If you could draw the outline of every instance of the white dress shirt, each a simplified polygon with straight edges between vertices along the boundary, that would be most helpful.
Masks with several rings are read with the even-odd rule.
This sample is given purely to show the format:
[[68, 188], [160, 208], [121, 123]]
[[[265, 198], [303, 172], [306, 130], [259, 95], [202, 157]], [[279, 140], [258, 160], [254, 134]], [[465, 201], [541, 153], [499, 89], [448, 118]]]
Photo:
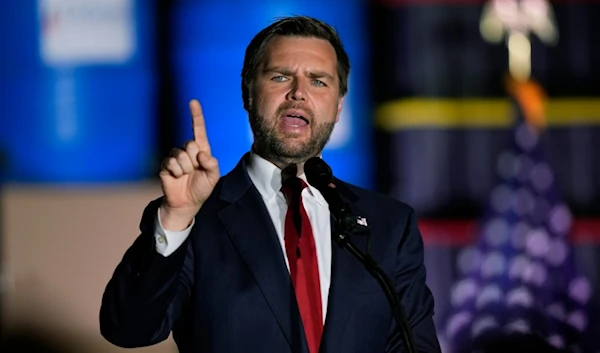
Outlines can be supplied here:
[[[331, 231], [329, 206], [319, 191], [310, 185], [302, 191], [302, 200], [312, 226], [316, 249], [321, 291], [323, 322], [325, 321], [331, 274]], [[284, 234], [287, 205], [284, 195], [281, 191], [282, 181], [281, 170], [275, 165], [254, 153], [250, 153], [248, 168], [249, 177], [259, 192], [272, 219], [289, 272], [289, 265], [285, 249]], [[156, 229], [156, 251], [165, 257], [172, 254], [188, 237], [195, 221], [185, 230], [176, 232], [167, 230], [163, 228], [158, 215], [157, 214]], [[300, 178], [306, 181], [306, 177], [303, 173]]]

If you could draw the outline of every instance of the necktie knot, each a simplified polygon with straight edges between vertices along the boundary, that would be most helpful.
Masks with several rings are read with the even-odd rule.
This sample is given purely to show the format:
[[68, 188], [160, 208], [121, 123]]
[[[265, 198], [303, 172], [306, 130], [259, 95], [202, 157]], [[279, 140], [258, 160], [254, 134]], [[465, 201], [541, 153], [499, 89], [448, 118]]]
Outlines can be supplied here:
[[287, 201], [289, 207], [293, 207], [294, 209], [298, 209], [301, 197], [301, 193], [303, 189], [307, 186], [306, 182], [299, 178], [294, 176], [295, 177], [290, 177], [285, 180], [282, 185], [281, 191], [282, 191]]

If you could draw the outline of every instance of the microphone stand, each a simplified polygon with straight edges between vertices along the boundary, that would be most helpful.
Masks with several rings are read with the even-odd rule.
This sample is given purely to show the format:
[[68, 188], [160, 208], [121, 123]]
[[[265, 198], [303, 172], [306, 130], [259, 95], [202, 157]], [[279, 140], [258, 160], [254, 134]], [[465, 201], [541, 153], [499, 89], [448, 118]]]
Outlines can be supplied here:
[[[353, 244], [350, 238], [356, 231], [356, 218], [351, 215], [345, 208], [343, 213], [337, 222], [337, 226], [332, 233], [333, 239], [341, 248], [346, 249], [362, 263], [366, 269], [378, 282], [382, 288], [390, 305], [399, 330], [400, 337], [402, 337], [406, 348], [406, 353], [416, 353], [413, 337], [403, 308], [391, 280], [384, 271], [370, 255], [364, 253]], [[365, 229], [360, 232], [369, 232]]]

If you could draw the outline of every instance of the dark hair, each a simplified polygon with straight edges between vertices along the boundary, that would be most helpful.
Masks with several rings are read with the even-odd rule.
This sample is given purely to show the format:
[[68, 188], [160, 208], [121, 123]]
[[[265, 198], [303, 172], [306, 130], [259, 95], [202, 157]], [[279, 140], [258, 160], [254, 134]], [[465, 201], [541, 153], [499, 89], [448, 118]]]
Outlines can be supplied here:
[[305, 16], [294, 16], [281, 18], [259, 32], [252, 40], [246, 49], [244, 63], [242, 71], [242, 95], [245, 109], [249, 110], [250, 104], [249, 100], [258, 67], [262, 60], [266, 46], [275, 36], [289, 36], [312, 37], [329, 41], [336, 53], [337, 59], [337, 71], [339, 78], [339, 86], [340, 96], [344, 96], [347, 91], [347, 84], [350, 67], [349, 58], [337, 33], [333, 27], [324, 22], [314, 18]]

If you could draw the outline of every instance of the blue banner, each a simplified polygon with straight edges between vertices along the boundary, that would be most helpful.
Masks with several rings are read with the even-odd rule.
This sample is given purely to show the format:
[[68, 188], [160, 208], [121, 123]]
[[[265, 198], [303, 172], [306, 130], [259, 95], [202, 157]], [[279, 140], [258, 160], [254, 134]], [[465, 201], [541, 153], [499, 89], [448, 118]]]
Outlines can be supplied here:
[[5, 51], [0, 64], [0, 104], [3, 116], [0, 149], [6, 158], [6, 179], [15, 182], [69, 183], [135, 180], [146, 178], [153, 167], [153, 146], [155, 99], [154, 62], [154, 5], [154, 1], [118, 0], [94, 0], [82, 2], [75, 0], [40, 0], [36, 1], [6, 1], [1, 4], [0, 46]]

